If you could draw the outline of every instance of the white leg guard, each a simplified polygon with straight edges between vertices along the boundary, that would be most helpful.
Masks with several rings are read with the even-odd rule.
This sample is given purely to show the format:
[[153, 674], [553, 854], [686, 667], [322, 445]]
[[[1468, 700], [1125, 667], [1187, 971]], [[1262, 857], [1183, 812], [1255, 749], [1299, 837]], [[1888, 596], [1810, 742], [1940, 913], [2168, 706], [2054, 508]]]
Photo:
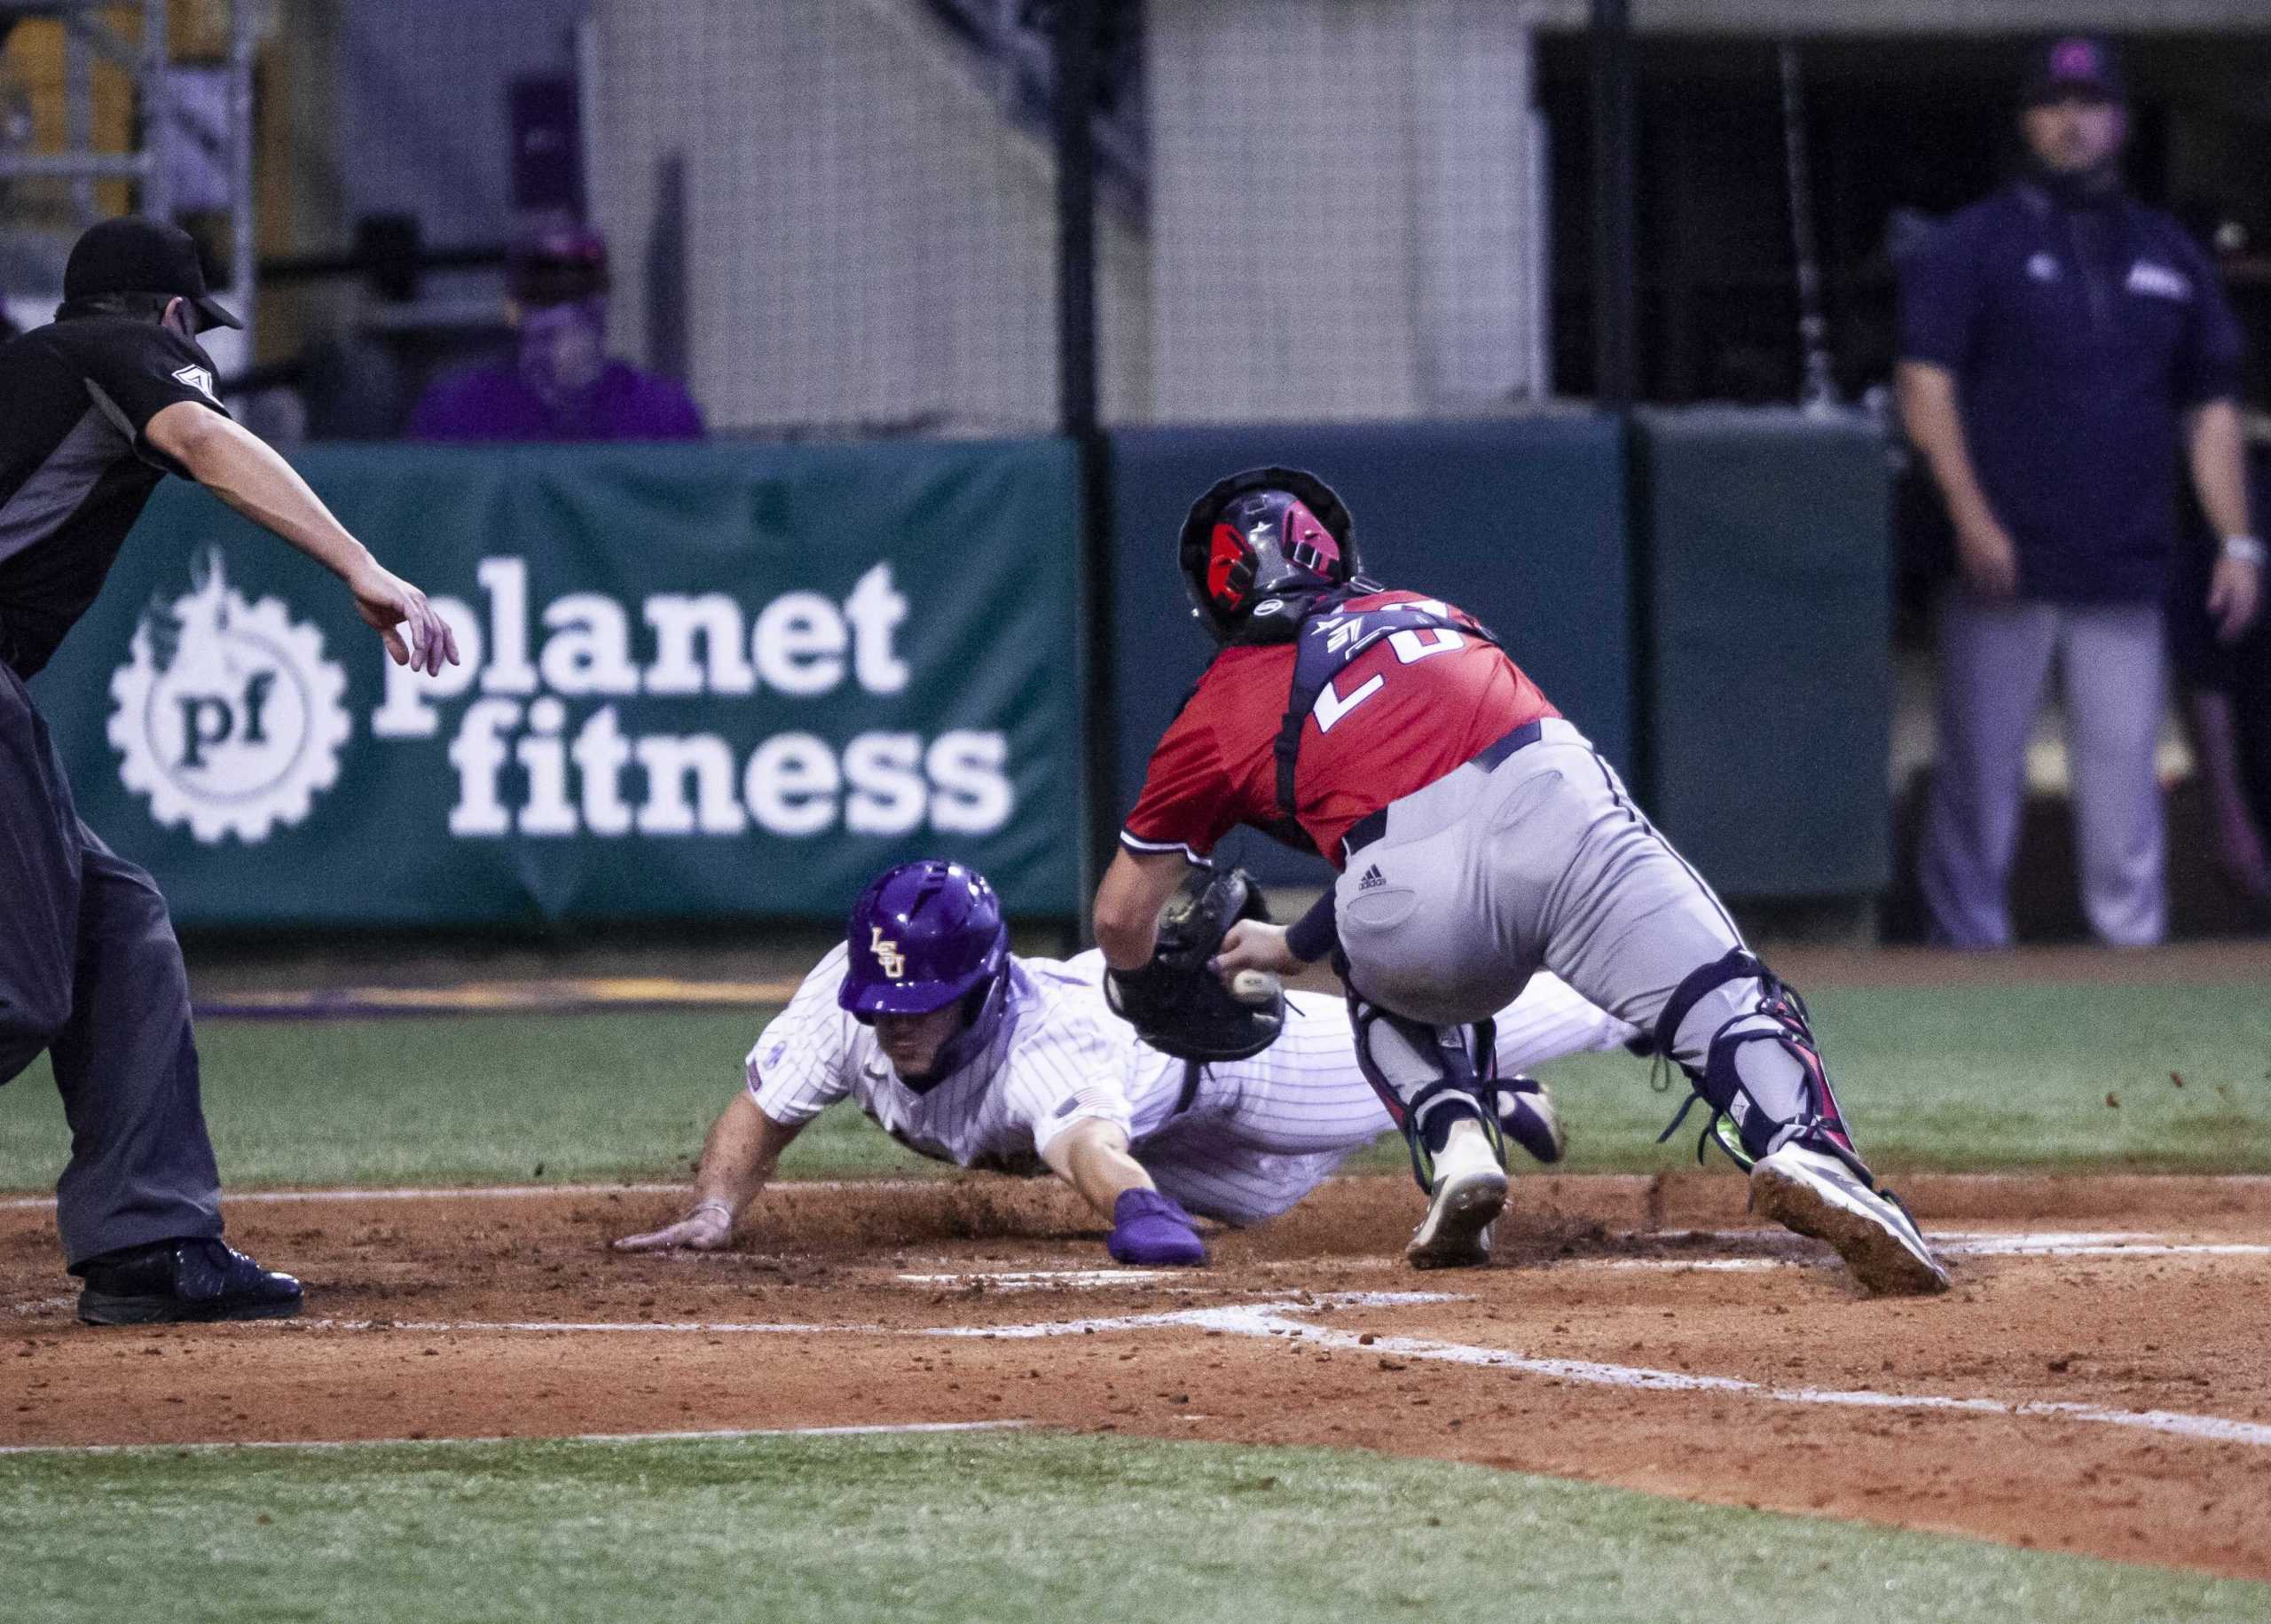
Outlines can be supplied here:
[[1851, 1144], [1802, 1002], [1748, 953], [1739, 949], [1688, 977], [1666, 1006], [1654, 1033], [1656, 1048], [1678, 1062], [1715, 1117], [1705, 1134], [1745, 1169], [1789, 1143], [1802, 1143], [1843, 1160], [1866, 1181], [1870, 1176]]
[[1795, 1231], [1829, 1243], [1866, 1291], [1882, 1295], [1930, 1294], [1947, 1291], [1949, 1278], [1898, 1198], [1882, 1189], [1851, 1146], [1802, 1001], [1750, 955], [1740, 950], [1688, 977], [1668, 1006], [1658, 1027], [1658, 1046], [1678, 1061], [1715, 1116], [1706, 1135], [1751, 1173], [1752, 1200], [1761, 1212]]

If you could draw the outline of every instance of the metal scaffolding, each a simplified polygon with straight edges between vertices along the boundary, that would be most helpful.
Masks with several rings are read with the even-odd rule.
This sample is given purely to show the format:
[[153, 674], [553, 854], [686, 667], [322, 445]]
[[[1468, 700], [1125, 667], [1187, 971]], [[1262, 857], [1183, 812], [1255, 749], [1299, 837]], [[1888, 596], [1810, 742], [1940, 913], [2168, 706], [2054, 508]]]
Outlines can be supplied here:
[[[0, 36], [23, 20], [43, 20], [62, 25], [64, 140], [59, 152], [0, 153], [0, 186], [25, 179], [65, 182], [75, 232], [102, 216], [96, 187], [103, 180], [124, 180], [133, 186], [136, 212], [171, 219], [177, 212], [166, 157], [168, 142], [209, 140], [225, 179], [224, 207], [228, 231], [227, 301], [247, 324], [246, 352], [250, 353], [255, 268], [252, 89], [258, 0], [214, 0], [228, 12], [227, 43], [219, 129], [193, 133], [173, 115], [174, 76], [187, 67], [211, 68], [214, 63], [175, 58], [170, 49], [169, 0], [0, 0]], [[124, 149], [97, 147], [95, 137], [95, 72], [98, 62], [108, 62], [130, 76], [135, 106]], [[20, 209], [11, 208], [0, 222], [0, 238], [40, 235]], [[122, 37], [113, 21], [138, 12], [138, 36]], [[41, 258], [35, 250], [17, 263]]]

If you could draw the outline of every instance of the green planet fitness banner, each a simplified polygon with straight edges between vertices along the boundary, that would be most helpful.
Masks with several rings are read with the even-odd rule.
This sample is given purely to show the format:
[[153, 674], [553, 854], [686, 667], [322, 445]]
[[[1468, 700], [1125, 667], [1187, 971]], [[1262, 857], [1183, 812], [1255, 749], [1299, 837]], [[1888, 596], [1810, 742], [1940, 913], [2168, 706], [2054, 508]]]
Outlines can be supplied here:
[[1080, 756], [1075, 460], [1062, 443], [499, 449], [327, 446], [297, 459], [313, 486], [390, 568], [424, 587], [455, 628], [464, 663], [428, 679], [395, 668], [330, 575], [193, 486], [169, 480], [130, 537], [105, 594], [34, 686], [70, 770], [83, 817], [114, 847], [154, 871], [183, 922], [232, 925], [472, 924], [694, 917], [838, 916], [877, 868], [922, 854], [953, 856], [990, 875], [1014, 912], [1068, 914], [1078, 908]]

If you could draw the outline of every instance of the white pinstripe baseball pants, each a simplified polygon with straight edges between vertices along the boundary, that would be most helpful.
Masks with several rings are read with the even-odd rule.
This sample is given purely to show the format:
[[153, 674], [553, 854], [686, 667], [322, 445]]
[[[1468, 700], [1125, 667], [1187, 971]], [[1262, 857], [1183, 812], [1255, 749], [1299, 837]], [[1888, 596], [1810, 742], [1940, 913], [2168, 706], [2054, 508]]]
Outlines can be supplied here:
[[[1132, 1148], [1161, 1191], [1198, 1213], [1241, 1226], [1286, 1212], [1331, 1173], [1346, 1157], [1395, 1129], [1386, 1110], [1358, 1065], [1343, 1001], [1314, 993], [1292, 993], [1285, 1032], [1277, 1043], [1250, 1060], [1208, 1066], [1193, 1106]], [[1509, 1077], [1570, 1054], [1616, 1047], [1634, 1035], [1634, 1029], [1583, 1000], [1555, 977], [1541, 973], [1497, 1020], [1497, 1075]]]

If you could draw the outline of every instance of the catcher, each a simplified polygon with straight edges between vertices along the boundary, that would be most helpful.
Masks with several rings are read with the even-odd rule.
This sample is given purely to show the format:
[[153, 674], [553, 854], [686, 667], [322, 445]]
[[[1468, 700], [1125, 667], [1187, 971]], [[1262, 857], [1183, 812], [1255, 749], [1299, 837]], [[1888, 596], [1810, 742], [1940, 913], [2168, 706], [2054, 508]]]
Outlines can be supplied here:
[[1748, 1173], [1757, 1210], [1798, 1233], [1828, 1242], [1872, 1294], [1946, 1291], [1950, 1278], [1903, 1205], [1879, 1184], [1854, 1147], [1803, 1000], [1749, 951], [1718, 898], [1638, 809], [1618, 777], [1472, 615], [1364, 577], [1349, 510], [1321, 479], [1274, 466], [1230, 475], [1194, 503], [1176, 547], [1192, 605], [1221, 647], [1159, 742], [1095, 901], [1096, 930], [1116, 980], [1155, 975], [1154, 919], [1192, 861], [1243, 823], [1326, 858], [1341, 878], [1293, 928], [1239, 921], [1214, 957], [1223, 975], [1289, 973], [1331, 959], [1349, 985], [1357, 1055], [1409, 1144], [1429, 1207], [1405, 1251], [1416, 1267], [1481, 1263], [1509, 1186], [1497, 1127], [1488, 1024], [1542, 969], [1646, 1031], [1647, 1050], [1680, 1066], [1710, 1114], [1703, 1136]]
[[[1197, 1265], [1206, 1259], [1192, 1214], [1241, 1227], [1280, 1214], [1394, 1124], [1359, 1068], [1338, 998], [1285, 991], [1265, 977], [1230, 997], [1208, 965], [1229, 924], [1267, 914], [1242, 874], [1214, 875], [1166, 912], [1160, 954], [1136, 1031], [1107, 1006], [1102, 956], [1092, 952], [1065, 961], [1011, 956], [996, 895], [983, 876], [958, 864], [929, 859], [889, 869], [868, 887], [851, 914], [846, 938], [811, 972], [746, 1058], [746, 1085], [711, 1126], [686, 1214], [664, 1228], [617, 1240], [618, 1250], [719, 1250], [800, 1129], [832, 1102], [853, 1097], [892, 1139], [931, 1158], [1026, 1177], [1053, 1172], [1112, 1224], [1108, 1251], [1123, 1264]], [[1514, 1074], [1521, 1066], [1627, 1042], [1636, 1032], [1542, 976], [1498, 1021], [1494, 1052], [1504, 1076], [1492, 1094], [1502, 1132], [1542, 1162], [1561, 1155], [1563, 1134], [1544, 1087]]]

